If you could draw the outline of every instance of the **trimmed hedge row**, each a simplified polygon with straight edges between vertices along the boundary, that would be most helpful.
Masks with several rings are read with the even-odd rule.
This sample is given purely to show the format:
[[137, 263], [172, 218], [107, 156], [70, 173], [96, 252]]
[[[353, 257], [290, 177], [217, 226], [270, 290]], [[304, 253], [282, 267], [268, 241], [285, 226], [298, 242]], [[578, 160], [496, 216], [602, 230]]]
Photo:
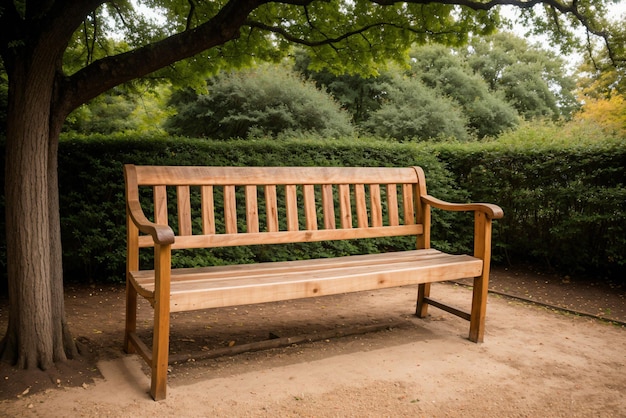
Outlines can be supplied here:
[[[452, 177], [430, 152], [413, 146], [366, 140], [322, 141], [295, 140], [289, 141], [240, 141], [218, 142], [179, 138], [161, 138], [157, 139], [89, 137], [64, 140], [60, 147], [60, 190], [65, 273], [67, 277], [97, 280], [122, 280], [125, 260], [125, 230], [122, 167], [124, 163], [168, 165], [303, 166], [400, 166], [422, 165], [428, 173], [429, 186], [440, 195], [451, 200], [466, 200], [465, 193], [452, 185]], [[396, 249], [409, 248], [415, 245], [414, 239], [408, 238], [298, 244], [268, 247], [263, 246], [175, 252], [174, 261], [177, 266], [191, 266], [208, 263], [217, 264], [319, 257], [341, 254], [374, 252], [381, 246]], [[448, 249], [459, 251], [469, 245], [469, 241], [447, 244], [447, 238], [438, 239], [436, 235], [433, 241]], [[453, 223], [454, 216], [447, 215], [436, 218], [447, 224]], [[145, 254], [146, 262], [151, 255]], [[172, 206], [170, 213], [176, 213]]]
[[598, 144], [560, 146], [551, 144], [541, 146], [515, 147], [494, 143], [484, 145], [470, 144], [459, 146], [445, 144], [438, 148], [440, 161], [455, 175], [454, 182], [469, 193], [470, 200], [497, 201], [504, 209], [506, 218], [496, 223], [497, 238], [494, 242], [496, 254], [508, 260], [539, 262], [571, 274], [602, 274], [625, 280], [623, 273], [626, 266], [626, 144], [615, 141]]
[[[69, 280], [120, 281], [124, 280], [125, 246], [125, 215], [122, 166], [126, 163], [167, 165], [308, 166], [421, 166], [425, 169], [429, 192], [444, 199], [454, 201], [486, 201], [500, 204], [505, 212], [505, 218], [494, 223], [494, 262], [536, 262], [547, 263], [566, 273], [619, 274], [626, 263], [626, 146], [617, 143], [587, 147], [507, 147], [497, 143], [448, 144], [401, 144], [365, 139], [331, 140], [212, 141], [166, 137], [156, 138], [91, 136], [67, 138], [61, 141], [59, 153], [61, 214], [65, 274]], [[195, 252], [177, 252], [175, 261], [178, 266], [186, 266], [209, 262], [217, 264], [326, 256], [338, 254], [372, 252], [381, 247], [399, 249], [414, 246], [413, 239], [385, 239], [373, 242], [369, 241], [299, 244], [274, 247], [255, 246]], [[471, 251], [472, 219], [468, 214], [446, 213], [435, 210], [433, 216], [433, 246], [448, 251]], [[0, 244], [0, 261], [5, 263], [4, 232]], [[0, 211], [5, 206], [0, 195]]]

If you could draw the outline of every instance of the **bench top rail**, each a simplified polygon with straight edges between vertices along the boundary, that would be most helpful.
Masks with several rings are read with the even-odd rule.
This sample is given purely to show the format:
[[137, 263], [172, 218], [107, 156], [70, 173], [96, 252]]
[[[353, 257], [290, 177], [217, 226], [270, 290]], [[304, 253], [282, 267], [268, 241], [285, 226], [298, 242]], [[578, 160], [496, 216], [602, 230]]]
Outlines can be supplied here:
[[237, 186], [274, 184], [293, 185], [316, 184], [368, 184], [379, 183], [382, 179], [394, 183], [417, 183], [418, 179], [415, 169], [411, 168], [373, 167], [231, 167], [165, 166], [140, 166], [126, 165], [127, 169], [135, 172], [136, 180], [138, 185], [232, 185]]
[[[416, 221], [417, 198], [424, 186], [419, 187], [419, 176], [416, 168], [306, 167], [232, 167], [142, 166], [126, 165], [127, 196], [130, 218], [171, 228], [175, 237], [172, 249], [285, 243], [395, 236], [418, 235], [423, 233], [423, 225]], [[154, 238], [150, 235], [143, 235], [139, 237], [139, 247], [154, 246]], [[145, 233], [150, 231], [140, 228]]]

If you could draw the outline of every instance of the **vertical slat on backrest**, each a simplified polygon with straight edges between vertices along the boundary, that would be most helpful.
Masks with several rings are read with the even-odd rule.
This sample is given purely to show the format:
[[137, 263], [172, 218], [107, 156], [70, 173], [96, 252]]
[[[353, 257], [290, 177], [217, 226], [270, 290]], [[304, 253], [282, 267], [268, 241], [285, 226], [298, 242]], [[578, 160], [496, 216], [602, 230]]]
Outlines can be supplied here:
[[317, 230], [317, 216], [315, 200], [315, 191], [313, 185], [303, 185], [303, 196], [305, 216], [306, 228], [308, 230]]
[[376, 184], [372, 184], [369, 186], [370, 194], [371, 218], [371, 225], [374, 227], [379, 227], [383, 225], [382, 216], [382, 209], [380, 189], [380, 185]]
[[322, 184], [322, 203], [324, 219], [324, 229], [336, 229], [335, 219], [335, 215], [333, 194], [333, 190], [332, 185], [328, 184]]
[[247, 232], [251, 233], [259, 232], [258, 202], [257, 199], [257, 187], [253, 185], [246, 185], [245, 188], [246, 212]]
[[178, 234], [182, 236], [192, 235], [191, 211], [190, 196], [190, 190], [189, 186], [176, 186], [177, 194], [177, 199], [178, 217], [179, 229]]
[[154, 204], [154, 215], [155, 223], [164, 225], [168, 225], [167, 195], [167, 191], [166, 186], [153, 186]]
[[413, 197], [413, 184], [402, 184], [403, 196], [404, 220], [405, 225], [415, 224], [414, 202]]
[[365, 186], [362, 184], [355, 184], [355, 198], [356, 204], [357, 226], [360, 228], [368, 228], [368, 219], [366, 197], [365, 190]]
[[237, 233], [237, 222], [236, 203], [235, 186], [224, 186], [224, 214], [225, 232], [228, 234], [233, 234]]
[[389, 223], [390, 226], [395, 226], [399, 225], [398, 203], [397, 196], [397, 188], [396, 184], [387, 184], [386, 186]]
[[267, 223], [267, 232], [277, 232], [279, 228], [278, 216], [276, 185], [265, 185], [265, 200]]
[[352, 228], [352, 214], [350, 198], [350, 190], [349, 185], [345, 184], [341, 184], [338, 186], [339, 192], [339, 199], [340, 211], [341, 227], [346, 229], [348, 228]]
[[213, 186], [201, 186], [201, 202], [202, 216], [203, 234], [215, 234], [216, 230], [215, 226], [214, 199], [213, 190]]
[[296, 185], [286, 185], [285, 188], [287, 227], [288, 231], [298, 231], [299, 227], [298, 222], [298, 213], [297, 196]]

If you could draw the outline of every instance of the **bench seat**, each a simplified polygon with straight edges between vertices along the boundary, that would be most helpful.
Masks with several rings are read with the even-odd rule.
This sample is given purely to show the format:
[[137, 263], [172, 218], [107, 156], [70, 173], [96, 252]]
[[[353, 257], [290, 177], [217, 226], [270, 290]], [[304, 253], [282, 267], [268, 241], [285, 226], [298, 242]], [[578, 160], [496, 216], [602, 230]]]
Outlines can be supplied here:
[[[269, 302], [409, 285], [475, 277], [482, 273], [483, 260], [467, 255], [452, 255], [433, 249], [425, 249], [399, 252], [349, 256], [334, 258], [193, 268], [171, 269], [170, 312], [185, 311]], [[154, 302], [154, 270], [130, 271], [130, 277], [139, 294]]]

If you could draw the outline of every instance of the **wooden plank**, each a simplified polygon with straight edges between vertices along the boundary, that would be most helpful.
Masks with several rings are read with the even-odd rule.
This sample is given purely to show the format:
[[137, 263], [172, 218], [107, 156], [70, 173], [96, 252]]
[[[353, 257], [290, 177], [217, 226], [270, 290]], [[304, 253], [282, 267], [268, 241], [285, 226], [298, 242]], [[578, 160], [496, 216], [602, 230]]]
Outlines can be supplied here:
[[404, 220], [404, 224], [412, 224], [416, 223], [414, 207], [413, 189], [411, 184], [403, 184], [402, 187], [403, 200]]
[[278, 213], [276, 185], [265, 185], [265, 198], [267, 225], [267, 232], [276, 232], [279, 230]]
[[227, 184], [237, 186], [275, 184], [291, 184], [295, 185], [312, 184], [352, 184], [357, 183], [370, 184], [379, 182], [384, 178], [387, 182], [404, 183], [417, 183], [417, 176], [414, 168], [370, 167], [204, 167], [182, 166], [134, 166], [138, 185], [223, 185]]
[[224, 216], [225, 230], [227, 234], [237, 234], [237, 218], [236, 201], [235, 186], [228, 185], [224, 187]]
[[357, 225], [360, 228], [367, 228], [369, 225], [365, 188], [364, 184], [355, 184], [355, 201], [356, 205]]
[[339, 200], [340, 212], [340, 218], [341, 228], [346, 229], [352, 228], [352, 214], [350, 194], [350, 188], [348, 184], [340, 184], [338, 187]]
[[389, 226], [394, 226], [399, 225], [398, 200], [397, 197], [397, 184], [386, 184], [387, 202], [387, 206], [389, 221]]
[[163, 225], [168, 225], [167, 193], [166, 186], [153, 186], [154, 208], [154, 215], [155, 223]]
[[298, 231], [299, 229], [297, 194], [296, 185], [286, 185], [285, 188], [287, 227], [288, 231]]
[[[380, 227], [341, 229], [328, 229], [308, 231], [285, 231], [236, 234], [197, 235], [177, 237], [175, 243], [171, 244], [173, 249], [196, 248], [211, 248], [223, 246], [230, 246], [264, 244], [282, 244], [296, 242], [313, 242], [331, 240], [351, 239], [385, 237], [415, 235], [423, 234], [423, 228], [421, 224], [412, 225], [401, 225], [393, 227], [386, 226]], [[139, 236], [139, 248], [151, 248], [154, 244], [150, 236]]]
[[215, 234], [216, 230], [215, 223], [215, 211], [213, 190], [213, 186], [201, 186], [201, 206], [202, 218], [203, 234]]
[[370, 192], [371, 222], [372, 227], [378, 227], [383, 226], [382, 205], [380, 189], [380, 184], [371, 184], [369, 187]]
[[328, 184], [322, 184], [322, 202], [324, 222], [324, 228], [328, 230], [336, 228], [334, 203], [333, 190], [332, 185]]
[[246, 185], [245, 188], [246, 214], [246, 220], [247, 228], [246, 232], [251, 233], [259, 233], [258, 201], [257, 194], [257, 186]]
[[480, 263], [473, 262], [473, 265], [463, 263], [436, 265], [399, 264], [394, 266], [382, 265], [331, 270], [302, 272], [259, 277], [222, 280], [190, 282], [179, 284], [173, 283], [171, 296], [172, 304], [171, 308], [172, 312], [178, 311], [230, 306], [294, 299], [384, 288], [450, 280], [472, 274], [479, 270]]
[[471, 317], [470, 313], [464, 311], [459, 309], [442, 303], [436, 300], [426, 297], [428, 298], [424, 298], [424, 302], [428, 304], [450, 313], [466, 320], [470, 321]]
[[420, 200], [434, 207], [448, 211], [463, 211], [467, 212], [472, 211], [478, 211], [482, 212], [490, 219], [498, 219], [502, 218], [504, 214], [502, 209], [498, 205], [486, 203], [452, 203], [441, 200], [429, 195], [422, 195]]
[[190, 190], [189, 186], [176, 186], [177, 194], [177, 211], [179, 227], [178, 235], [184, 236], [185, 235], [192, 235], [191, 211], [190, 194]]
[[239, 279], [214, 280], [209, 282], [185, 283], [179, 288], [174, 282], [171, 293], [171, 311], [180, 311], [269, 302], [376, 289], [455, 279], [471, 276], [481, 271], [482, 266], [480, 260], [463, 260], [436, 261], [430, 263], [402, 263], [373, 265], [320, 270], [313, 265], [308, 273], [301, 271], [264, 276], [249, 277], [245, 275]]
[[303, 199], [305, 216], [306, 228], [308, 230], [317, 230], [317, 218], [316, 203], [314, 185], [303, 185]]
[[[339, 268], [364, 267], [375, 265], [389, 265], [403, 263], [441, 264], [450, 260], [463, 261], [476, 260], [470, 256], [464, 255], [450, 255], [433, 249], [416, 250], [327, 258], [248, 264], [199, 267], [175, 269], [171, 271], [171, 282], [180, 284], [186, 281], [207, 281], [246, 277], [256, 279], [263, 276], [276, 275], [288, 273], [298, 274], [313, 270], [319, 271], [328, 270], [335, 270]], [[131, 271], [131, 276], [140, 288], [149, 293], [154, 290], [154, 270]]]
[[134, 346], [138, 353], [144, 360], [148, 365], [152, 364], [152, 353], [148, 346], [139, 338], [135, 332], [133, 332], [128, 334], [128, 338], [130, 343]]

